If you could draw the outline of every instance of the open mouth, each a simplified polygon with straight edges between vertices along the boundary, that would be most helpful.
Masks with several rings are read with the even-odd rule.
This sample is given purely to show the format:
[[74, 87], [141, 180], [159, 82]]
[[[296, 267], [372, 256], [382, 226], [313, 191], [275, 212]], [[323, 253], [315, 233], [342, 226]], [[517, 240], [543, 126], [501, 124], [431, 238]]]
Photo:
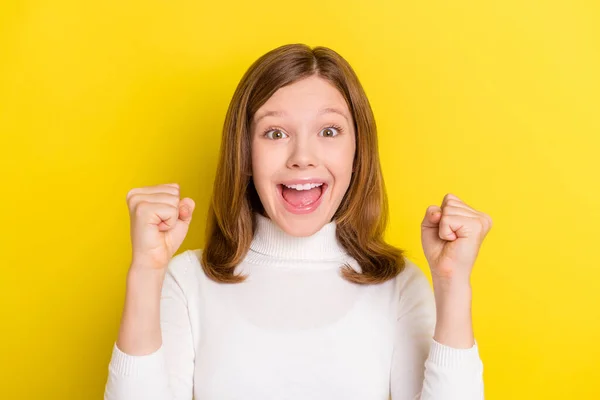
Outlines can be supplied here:
[[291, 212], [296, 213], [305, 213], [314, 211], [319, 205], [328, 186], [325, 182], [321, 184], [312, 184], [308, 187], [304, 186], [298, 191], [299, 187], [291, 188], [279, 183], [277, 186], [278, 191], [286, 209]]

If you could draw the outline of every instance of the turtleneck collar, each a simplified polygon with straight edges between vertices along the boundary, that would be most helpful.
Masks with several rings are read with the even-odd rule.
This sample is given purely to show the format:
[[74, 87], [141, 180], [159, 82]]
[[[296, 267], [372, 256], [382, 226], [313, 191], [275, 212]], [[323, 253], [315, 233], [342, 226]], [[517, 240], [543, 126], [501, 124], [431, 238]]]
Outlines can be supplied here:
[[344, 258], [348, 254], [336, 237], [336, 233], [337, 225], [335, 221], [329, 222], [311, 236], [301, 237], [291, 235], [282, 230], [277, 224], [270, 219], [260, 214], [255, 212], [256, 229], [250, 246], [250, 250], [270, 258], [293, 260], [299, 260], [322, 261]]

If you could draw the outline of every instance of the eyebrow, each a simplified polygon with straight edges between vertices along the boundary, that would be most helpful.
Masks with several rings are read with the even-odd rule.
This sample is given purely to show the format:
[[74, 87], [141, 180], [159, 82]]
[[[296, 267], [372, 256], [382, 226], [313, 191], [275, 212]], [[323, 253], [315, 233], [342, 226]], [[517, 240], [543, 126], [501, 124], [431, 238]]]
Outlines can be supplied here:
[[269, 111], [265, 112], [256, 118], [255, 119], [254, 123], [256, 124], [257, 123], [262, 119], [269, 116], [277, 116], [277, 117], [286, 115], [285, 114], [285, 112], [277, 111]]
[[329, 113], [334, 113], [340, 115], [345, 118], [348, 123], [350, 123], [350, 120], [346, 113], [341, 110], [331, 107], [329, 107], [324, 109], [319, 112], [319, 115], [321, 115]]
[[[334, 113], [340, 115], [345, 118], [348, 123], [350, 123], [350, 120], [346, 113], [336, 108], [332, 107], [328, 107], [319, 111], [317, 115], [321, 115], [329, 113]], [[256, 118], [254, 122], [256, 124], [262, 119], [269, 116], [274, 116], [279, 117], [287, 115], [282, 111], [266, 111]]]

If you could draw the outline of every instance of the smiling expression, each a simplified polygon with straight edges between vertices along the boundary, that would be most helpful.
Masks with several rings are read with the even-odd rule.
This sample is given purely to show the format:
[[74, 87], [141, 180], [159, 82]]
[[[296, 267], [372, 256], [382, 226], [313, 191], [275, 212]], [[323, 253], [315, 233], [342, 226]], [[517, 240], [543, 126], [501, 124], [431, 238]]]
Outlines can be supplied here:
[[349, 186], [356, 147], [354, 125], [350, 111], [342, 94], [330, 83], [317, 75], [312, 75], [277, 90], [254, 114], [252, 122], [252, 178], [266, 215], [287, 233], [296, 236], [312, 235], [330, 221], [337, 210]]

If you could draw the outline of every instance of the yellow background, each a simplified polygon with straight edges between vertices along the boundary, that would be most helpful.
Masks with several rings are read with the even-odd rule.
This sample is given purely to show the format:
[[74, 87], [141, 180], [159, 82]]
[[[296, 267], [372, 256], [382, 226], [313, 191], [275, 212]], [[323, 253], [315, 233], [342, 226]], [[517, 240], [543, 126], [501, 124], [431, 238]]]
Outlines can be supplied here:
[[129, 226], [125, 195], [131, 187], [179, 181], [183, 195], [195, 198], [198, 208], [183, 249], [201, 247], [224, 115], [235, 86], [250, 63], [270, 49], [290, 41], [329, 46], [342, 54], [354, 66], [372, 102], [380, 131], [381, 155], [391, 207], [391, 222], [387, 237], [429, 272], [421, 249], [419, 224], [428, 205], [440, 203], [445, 193], [454, 193], [471, 206], [491, 215], [495, 224], [483, 246], [473, 276], [475, 329], [485, 367], [486, 399], [600, 399], [600, 177], [600, 4], [595, 1], [362, 1], [338, 0], [205, 2], [195, 1], [53, 1], [2, 2], [0, 9], [1, 236], [0, 399], [96, 399], [102, 396], [113, 341], [116, 337], [125, 288], [124, 281], [130, 255]]

